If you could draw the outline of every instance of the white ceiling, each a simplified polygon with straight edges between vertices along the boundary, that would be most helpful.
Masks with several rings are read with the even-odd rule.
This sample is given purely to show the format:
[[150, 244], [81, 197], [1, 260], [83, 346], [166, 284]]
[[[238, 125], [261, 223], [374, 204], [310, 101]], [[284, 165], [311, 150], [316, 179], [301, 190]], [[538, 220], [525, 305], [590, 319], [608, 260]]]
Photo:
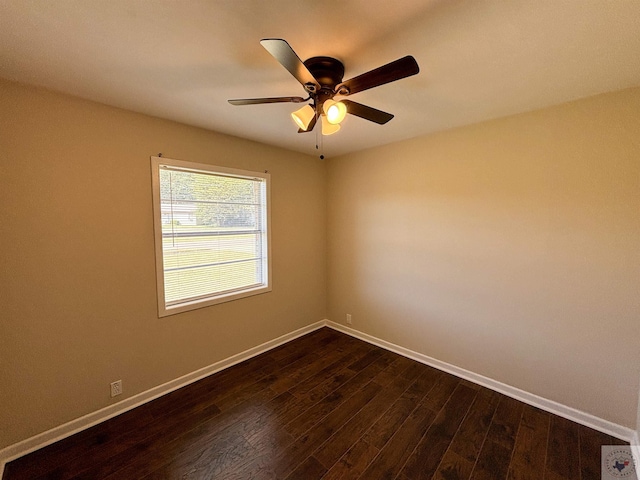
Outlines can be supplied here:
[[422, 67], [419, 75], [353, 95], [352, 100], [395, 114], [395, 118], [384, 127], [349, 115], [340, 132], [324, 139], [324, 155], [337, 155], [457, 126], [530, 110], [596, 94], [640, 85], [640, 0], [382, 0], [1, 0], [0, 5], [0, 76], [124, 108], [314, 155], [316, 134], [298, 134], [288, 114], [300, 106], [292, 103], [234, 107], [226, 99], [280, 96], [304, 96], [304, 89], [258, 42], [265, 37], [285, 38], [303, 60], [316, 54], [336, 57], [346, 65], [345, 80], [411, 53]]

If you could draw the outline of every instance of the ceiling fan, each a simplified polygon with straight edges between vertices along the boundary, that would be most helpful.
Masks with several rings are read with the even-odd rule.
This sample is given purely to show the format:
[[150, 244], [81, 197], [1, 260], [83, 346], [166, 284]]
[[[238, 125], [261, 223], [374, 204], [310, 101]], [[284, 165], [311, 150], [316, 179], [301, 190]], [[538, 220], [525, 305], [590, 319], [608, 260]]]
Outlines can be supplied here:
[[346, 99], [334, 100], [335, 96], [344, 97], [419, 73], [419, 67], [413, 56], [406, 56], [343, 82], [344, 64], [333, 57], [318, 56], [302, 61], [287, 42], [282, 39], [270, 38], [259, 41], [263, 47], [302, 84], [309, 97], [280, 97], [227, 100], [233, 105], [249, 105], [271, 103], [309, 103], [292, 114], [293, 119], [299, 127], [298, 133], [309, 132], [313, 130], [318, 119], [321, 119], [323, 135], [329, 135], [338, 131], [342, 121], [348, 113], [382, 125], [394, 118], [392, 114]]

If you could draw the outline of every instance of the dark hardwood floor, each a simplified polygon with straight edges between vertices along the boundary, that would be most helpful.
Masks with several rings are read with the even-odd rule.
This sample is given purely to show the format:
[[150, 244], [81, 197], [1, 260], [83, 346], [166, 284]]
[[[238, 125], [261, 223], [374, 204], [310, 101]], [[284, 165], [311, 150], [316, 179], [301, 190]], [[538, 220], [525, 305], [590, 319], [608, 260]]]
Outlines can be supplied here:
[[405, 479], [600, 479], [600, 446], [624, 442], [419, 363], [326, 328], [324, 328], [142, 406], [7, 464], [3, 479], [300, 479]]

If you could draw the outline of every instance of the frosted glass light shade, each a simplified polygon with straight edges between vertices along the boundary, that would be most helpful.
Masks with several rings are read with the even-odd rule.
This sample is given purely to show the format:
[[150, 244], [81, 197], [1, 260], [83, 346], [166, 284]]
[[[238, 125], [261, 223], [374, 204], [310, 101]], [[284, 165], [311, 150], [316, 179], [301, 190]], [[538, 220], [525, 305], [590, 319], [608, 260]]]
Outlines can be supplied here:
[[337, 124], [341, 123], [344, 119], [347, 113], [347, 109], [345, 104], [341, 102], [337, 102], [330, 99], [325, 101], [323, 105], [323, 109], [326, 115], [328, 122], [332, 124]]
[[292, 118], [296, 124], [299, 128], [305, 131], [308, 129], [309, 125], [315, 116], [315, 112], [313, 108], [309, 105], [305, 105], [305, 106], [296, 111], [291, 114]]
[[326, 115], [322, 115], [321, 117], [322, 121], [322, 134], [325, 135], [330, 135], [335, 133], [341, 129], [339, 128], [341, 128], [339, 124], [333, 124], [329, 122]]

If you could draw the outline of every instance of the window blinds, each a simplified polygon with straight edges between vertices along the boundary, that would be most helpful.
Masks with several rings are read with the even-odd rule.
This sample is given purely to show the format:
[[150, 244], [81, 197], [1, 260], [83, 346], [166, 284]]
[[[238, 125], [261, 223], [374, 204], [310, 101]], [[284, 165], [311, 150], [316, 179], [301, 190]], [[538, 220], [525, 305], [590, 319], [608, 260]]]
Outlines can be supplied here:
[[265, 286], [268, 282], [267, 212], [266, 179], [247, 177], [161, 165], [159, 171], [160, 204], [165, 305], [167, 307]]

